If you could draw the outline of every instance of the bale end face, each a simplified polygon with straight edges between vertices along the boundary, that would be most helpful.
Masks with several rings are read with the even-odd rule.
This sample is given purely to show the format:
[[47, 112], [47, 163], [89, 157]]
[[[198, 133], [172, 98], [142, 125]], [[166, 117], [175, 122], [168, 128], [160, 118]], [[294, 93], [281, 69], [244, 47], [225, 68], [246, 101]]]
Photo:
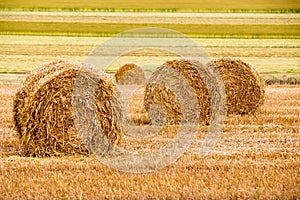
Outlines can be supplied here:
[[17, 94], [14, 100], [14, 120], [16, 129], [19, 134], [22, 146], [22, 154], [25, 156], [35, 156], [39, 157], [48, 156], [56, 156], [80, 154], [89, 154], [76, 132], [72, 112], [72, 98], [75, 81], [79, 72], [84, 74], [87, 81], [97, 82], [96, 99], [94, 105], [98, 117], [98, 121], [105, 135], [112, 143], [116, 143], [123, 134], [114, 120], [111, 102], [111, 98], [118, 99], [118, 97], [113, 97], [114, 83], [105, 76], [98, 76], [89, 71], [81, 72], [83, 65], [78, 62], [64, 61], [55, 61], [52, 64], [47, 62], [47, 66], [43, 66], [32, 73], [30, 77], [25, 81], [24, 86]]
[[215, 66], [219, 71], [225, 86], [227, 114], [252, 114], [258, 111], [262, 105], [264, 101], [265, 90], [264, 89], [264, 80], [256, 70], [250, 65], [246, 63], [239, 59], [227, 57], [213, 60], [208, 64], [208, 68], [209, 67]]

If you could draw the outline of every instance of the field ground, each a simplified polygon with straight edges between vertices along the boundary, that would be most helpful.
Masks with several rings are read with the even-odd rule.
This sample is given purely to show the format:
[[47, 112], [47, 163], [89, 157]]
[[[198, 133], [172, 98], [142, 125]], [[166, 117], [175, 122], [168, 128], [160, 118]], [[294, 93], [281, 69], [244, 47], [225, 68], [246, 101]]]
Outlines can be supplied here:
[[148, 174], [130, 174], [117, 171], [103, 165], [96, 158], [79, 156], [55, 158], [28, 158], [19, 156], [20, 149], [18, 140], [13, 129], [12, 118], [12, 100], [15, 92], [20, 85], [0, 85], [0, 108], [1, 112], [0, 121], [0, 158], [1, 162], [0, 175], [0, 199], [33, 198], [50, 198], [54, 197], [63, 198], [81, 198], [85, 199], [98, 198], [148, 198], [152, 197], [163, 198], [223, 198], [230, 199], [234, 198], [267, 199], [300, 199], [300, 86], [267, 86], [265, 102], [260, 113], [254, 116], [232, 116], [227, 118], [223, 133], [212, 153], [206, 157], [199, 157], [197, 153], [201, 147], [201, 134], [195, 141], [191, 148], [180, 158], [174, 163], [162, 170]]

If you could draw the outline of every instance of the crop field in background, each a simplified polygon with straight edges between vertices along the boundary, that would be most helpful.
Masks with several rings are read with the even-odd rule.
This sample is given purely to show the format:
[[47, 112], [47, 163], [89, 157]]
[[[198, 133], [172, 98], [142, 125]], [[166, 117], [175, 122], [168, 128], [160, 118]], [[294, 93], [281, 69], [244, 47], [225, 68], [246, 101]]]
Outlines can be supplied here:
[[126, 23], [130, 22], [136, 24], [183, 24], [232, 24], [230, 25], [239, 24], [272, 24], [283, 25], [281, 24], [299, 25], [300, 19], [300, 14], [294, 14], [262, 13], [186, 13], [146, 12], [90, 12], [37, 12], [15, 11], [4, 11], [0, 13], [0, 20], [3, 21], [35, 22], [47, 22], [90, 23]]
[[[4, 35], [0, 37], [0, 72], [1, 82], [14, 82], [15, 79], [19, 79], [20, 75], [26, 73], [47, 61], [60, 57], [68, 59], [79, 60], [83, 61], [87, 57], [89, 53], [108, 38], [90, 37], [45, 36], [28, 36]], [[203, 46], [212, 58], [216, 58], [224, 56], [238, 57], [247, 62], [253, 64], [258, 71], [267, 79], [275, 79], [282, 80], [291, 77], [299, 78], [300, 70], [300, 39], [243, 39], [221, 38], [198, 38], [194, 40], [200, 45]], [[144, 56], [140, 57], [134, 56], [132, 62], [143, 63]], [[118, 66], [116, 66], [111, 70], [116, 70]]]
[[273, 25], [254, 24], [248, 25], [240, 24], [236, 25], [226, 24], [190, 24], [188, 27], [184, 24], [143, 24], [121, 23], [123, 24], [115, 23], [79, 23], [49, 22], [26, 22], [4, 21], [0, 21], [1, 32], [8, 34], [26, 34], [49, 35], [73, 35], [77, 36], [80, 35], [109, 36], [122, 32], [126, 30], [144, 27], [153, 27], [153, 26], [170, 29], [180, 32], [189, 36], [198, 36], [207, 37], [211, 36], [216, 37], [249, 37], [247, 38], [256, 37], [295, 38], [299, 38], [298, 35], [300, 29], [300, 25]]
[[[148, 199], [153, 198], [168, 199], [300, 199], [300, 13], [300, 5], [298, 0], [200, 0], [172, 0], [168, 1], [154, 0], [150, 1], [140, 0], [91, 0], [87, 1], [77, 0], [1, 0], [0, 6], [0, 199], [105, 199]], [[147, 26], [173, 29], [185, 34], [193, 39], [208, 52], [211, 58], [216, 58], [229, 56], [238, 58], [253, 65], [262, 75], [268, 84], [275, 83], [266, 87], [265, 103], [260, 112], [254, 115], [230, 116], [226, 117], [223, 133], [213, 151], [206, 157], [198, 156], [207, 127], [202, 127], [189, 150], [175, 162], [162, 170], [147, 174], [134, 174], [120, 172], [104, 165], [92, 156], [82, 156], [39, 158], [20, 157], [20, 143], [13, 126], [12, 118], [13, 100], [15, 94], [29, 72], [46, 62], [61, 58], [84, 61], [91, 51], [115, 34], [125, 30]], [[148, 52], [143, 52], [147, 55], [139, 54], [127, 55], [120, 58], [109, 68], [109, 72], [115, 72], [122, 63], [129, 60], [139, 65], [150, 60], [159, 66], [162, 60], [171, 58], [168, 53], [153, 56]], [[139, 143], [125, 137], [125, 142], [120, 145], [126, 149], [138, 149]], [[119, 51], [117, 47], [107, 52], [107, 56]], [[158, 141], [143, 141], [145, 147]]]
[[[63, 12], [59, 11], [49, 12], [4, 11], [0, 13], [0, 47], [1, 51], [0, 58], [0, 75], [3, 81], [15, 80], [13, 74], [18, 74], [28, 72], [44, 62], [59, 57], [70, 59], [83, 60], [95, 48], [108, 37], [129, 29], [143, 27], [159, 27], [172, 29], [186, 34], [202, 45], [212, 58], [227, 56], [238, 57], [254, 65], [263, 75], [267, 79], [282, 83], [295, 81], [286, 81], [290, 78], [298, 78], [300, 69], [299, 53], [300, 41], [300, 14], [294, 13], [277, 14], [269, 13], [178, 13], [156, 12], [139, 12], [135, 13], [129, 12]], [[138, 59], [131, 62], [140, 62]], [[2, 73], [9, 73], [9, 76]], [[113, 70], [117, 69], [116, 65]]]
[[226, 37], [249, 38], [260, 38], [264, 37], [269, 38], [299, 38], [300, 22], [300, 14], [284, 14], [252, 13], [228, 13], [224, 14], [218, 13], [166, 13], [162, 12], [154, 13], [141, 12], [136, 14], [127, 12], [116, 12], [108, 14], [103, 12], [99, 13], [91, 12], [79, 12], [75, 13], [69, 12], [35, 12], [34, 16], [31, 12], [23, 12], [5, 11], [0, 14], [0, 32], [3, 34], [56, 35], [89, 36], [109, 36], [130, 29], [144, 27], [153, 27], [153, 26], [172, 29], [193, 37]]

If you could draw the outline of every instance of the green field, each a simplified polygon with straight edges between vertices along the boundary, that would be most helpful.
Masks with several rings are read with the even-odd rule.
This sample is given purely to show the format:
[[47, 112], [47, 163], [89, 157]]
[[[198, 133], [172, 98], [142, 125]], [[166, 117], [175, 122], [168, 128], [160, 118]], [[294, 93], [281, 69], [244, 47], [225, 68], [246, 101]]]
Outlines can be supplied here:
[[53, 22], [26, 22], [4, 21], [0, 21], [0, 32], [7, 34], [21, 34], [44, 35], [81, 35], [110, 36], [131, 29], [145, 27], [158, 27], [172, 29], [191, 36], [218, 37], [244, 37], [248, 38], [263, 37], [295, 38], [300, 38], [300, 25], [268, 25], [254, 24], [240, 25], [218, 24], [192, 24], [188, 25], [182, 24], [144, 24], [122, 23], [124, 24], [113, 23], [109, 24], [105, 23], [75, 23]]
[[62, 1], [58, 0], [8, 0], [2, 0], [0, 3], [0, 8], [8, 10], [65, 10], [69, 11], [76, 10], [89, 11], [93, 10], [114, 11], [118, 10], [133, 11], [167, 11], [171, 12], [182, 11], [200, 11], [245, 12], [299, 12], [300, 6], [298, 0], [238, 0], [240, 1], [230, 0], [225, 1], [221, 0], [190, 0], [186, 1], [178, 0], [170, 0], [166, 1], [156, 0], [149, 1], [143, 0], [138, 1], [134, 0], [128, 0], [124, 1], [118, 0], [91, 0], [87, 1], [77, 0], [66, 0]]

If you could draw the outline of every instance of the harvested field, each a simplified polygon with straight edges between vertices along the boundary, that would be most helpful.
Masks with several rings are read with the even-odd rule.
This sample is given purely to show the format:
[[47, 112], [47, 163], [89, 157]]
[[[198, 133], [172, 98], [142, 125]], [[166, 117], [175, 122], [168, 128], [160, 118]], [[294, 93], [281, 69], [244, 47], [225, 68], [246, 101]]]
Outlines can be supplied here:
[[150, 119], [148, 113], [145, 108], [144, 105], [144, 92], [145, 88], [146, 87], [142, 86], [140, 87], [134, 91], [129, 100], [129, 106], [128, 104], [129, 109], [129, 113], [131, 120], [135, 123], [139, 125], [148, 124], [150, 123]]
[[[227, 118], [224, 131], [214, 151], [208, 156], [203, 158], [197, 156], [200, 147], [203, 134], [199, 135], [187, 153], [173, 164], [163, 170], [148, 174], [135, 174], [122, 173], [107, 167], [92, 157], [70, 157], [38, 159], [19, 157], [20, 148], [18, 140], [13, 130], [12, 119], [12, 103], [13, 97], [19, 85], [0, 85], [1, 111], [0, 133], [2, 138], [0, 144], [1, 173], [0, 178], [2, 183], [0, 187], [1, 192], [0, 197], [6, 199], [39, 197], [44, 198], [58, 197], [65, 198], [130, 198], [153, 197], [164, 198], [168, 197], [185, 198], [204, 198], [208, 196], [212, 198], [257, 198], [296, 199], [300, 197], [299, 185], [300, 141], [299, 135], [300, 131], [300, 86], [267, 86], [266, 91], [266, 101], [260, 114], [252, 116], [238, 116]], [[79, 186], [78, 182], [86, 183]]]

